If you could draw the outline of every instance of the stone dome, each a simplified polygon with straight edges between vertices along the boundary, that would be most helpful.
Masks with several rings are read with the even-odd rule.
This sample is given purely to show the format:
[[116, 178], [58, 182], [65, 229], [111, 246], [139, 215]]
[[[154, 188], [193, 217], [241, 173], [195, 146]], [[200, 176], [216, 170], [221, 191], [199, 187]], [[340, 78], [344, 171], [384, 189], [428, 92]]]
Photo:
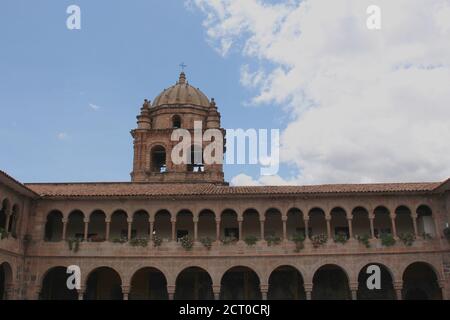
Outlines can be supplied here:
[[210, 102], [207, 96], [197, 88], [195, 88], [187, 82], [185, 73], [182, 72], [177, 83], [173, 86], [165, 90], [155, 98], [153, 102], [152, 107], [158, 107], [164, 105], [179, 105], [186, 104], [205, 107], [210, 107]]

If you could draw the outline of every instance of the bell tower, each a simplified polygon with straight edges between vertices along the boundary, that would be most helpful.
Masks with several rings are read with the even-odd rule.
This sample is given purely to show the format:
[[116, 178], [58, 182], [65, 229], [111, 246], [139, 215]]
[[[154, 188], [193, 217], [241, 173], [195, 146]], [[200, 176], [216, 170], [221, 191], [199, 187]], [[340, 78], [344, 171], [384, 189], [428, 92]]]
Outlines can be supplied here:
[[145, 100], [140, 113], [137, 117], [137, 128], [131, 131], [134, 142], [134, 154], [133, 169], [131, 176], [133, 182], [152, 183], [202, 183], [225, 184], [222, 161], [207, 165], [203, 159], [203, 153], [209, 142], [201, 142], [201, 146], [195, 144], [192, 137], [192, 144], [185, 156], [187, 160], [180, 164], [172, 159], [172, 152], [180, 141], [172, 141], [172, 133], [178, 129], [183, 129], [193, 137], [195, 125], [201, 124], [202, 134], [209, 129], [217, 129], [222, 133], [223, 145], [225, 147], [225, 132], [220, 123], [221, 117], [214, 100], [209, 98], [202, 92], [188, 83], [185, 73], [182, 71], [175, 85], [163, 90], [153, 101]]

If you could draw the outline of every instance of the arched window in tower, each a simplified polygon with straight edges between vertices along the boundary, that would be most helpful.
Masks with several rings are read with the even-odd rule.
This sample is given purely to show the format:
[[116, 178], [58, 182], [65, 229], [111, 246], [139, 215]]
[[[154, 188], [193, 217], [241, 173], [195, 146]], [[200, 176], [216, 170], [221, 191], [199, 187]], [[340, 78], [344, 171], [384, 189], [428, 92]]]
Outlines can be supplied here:
[[176, 129], [181, 128], [181, 117], [177, 115], [175, 115], [174, 117], [173, 115], [172, 122], [172, 128]]
[[157, 146], [152, 149], [151, 154], [151, 171], [157, 173], [163, 173], [167, 171], [166, 162], [166, 151], [164, 147], [160, 146]]
[[190, 161], [188, 165], [188, 171], [197, 173], [200, 172], [204, 172], [205, 167], [204, 166], [203, 150], [202, 146], [197, 145], [193, 145], [190, 149]]

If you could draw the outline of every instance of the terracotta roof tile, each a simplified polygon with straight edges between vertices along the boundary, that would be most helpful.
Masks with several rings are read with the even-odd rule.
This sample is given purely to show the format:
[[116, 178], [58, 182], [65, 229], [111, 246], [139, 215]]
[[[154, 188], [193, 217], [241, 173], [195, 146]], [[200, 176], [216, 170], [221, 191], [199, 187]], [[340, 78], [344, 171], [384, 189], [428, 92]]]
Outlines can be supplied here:
[[385, 193], [408, 192], [431, 192], [440, 186], [441, 182], [435, 183], [397, 183], [375, 184], [345, 184], [323, 185], [299, 186], [247, 186], [235, 187], [210, 184], [156, 184], [134, 183], [68, 183], [26, 184], [26, 186], [43, 197], [118, 197], [127, 196], [136, 197], [140, 196], [149, 197], [182, 196], [211, 195], [223, 196], [230, 195], [291, 195], [349, 193]]

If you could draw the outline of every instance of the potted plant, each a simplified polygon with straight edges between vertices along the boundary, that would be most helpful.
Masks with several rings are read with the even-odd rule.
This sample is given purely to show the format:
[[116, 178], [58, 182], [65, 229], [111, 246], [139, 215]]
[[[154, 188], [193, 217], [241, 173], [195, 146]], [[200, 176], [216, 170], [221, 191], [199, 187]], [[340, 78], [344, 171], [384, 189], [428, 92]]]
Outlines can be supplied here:
[[335, 243], [339, 243], [344, 244], [348, 241], [348, 237], [346, 233], [337, 233], [335, 236], [334, 241]]
[[381, 242], [383, 246], [388, 247], [395, 245], [396, 241], [393, 236], [393, 235], [389, 233], [385, 233], [381, 235]]
[[130, 245], [135, 247], [139, 246], [143, 247], [147, 247], [148, 243], [148, 239], [146, 238], [134, 238], [129, 241]]
[[255, 245], [258, 240], [258, 237], [254, 236], [255, 235], [251, 235], [249, 236], [248, 236], [244, 239], [245, 243], [249, 246], [251, 246]]
[[400, 233], [399, 235], [399, 239], [407, 246], [412, 246], [414, 242], [415, 238], [415, 235], [412, 233], [409, 232], [405, 233]]
[[296, 247], [295, 251], [298, 252], [300, 252], [304, 247], [305, 235], [302, 233], [298, 233], [297, 231], [297, 233], [293, 235], [292, 240], [295, 243]]
[[281, 240], [281, 238], [277, 236], [273, 235], [268, 235], [266, 238], [266, 239], [268, 246], [271, 246], [280, 244]]
[[315, 235], [311, 236], [311, 241], [312, 243], [314, 248], [317, 248], [325, 244], [328, 240], [328, 239], [327, 235], [323, 234], [317, 234], [319, 235]]
[[233, 244], [237, 242], [237, 238], [233, 236], [229, 236], [231, 237], [224, 237], [226, 238], [222, 239], [222, 243], [225, 245], [228, 245]]
[[183, 248], [187, 251], [191, 250], [193, 246], [193, 241], [190, 237], [186, 235], [179, 239]]
[[152, 239], [153, 245], [154, 247], [158, 247], [161, 246], [161, 245], [163, 241], [161, 240], [163, 239], [157, 236], [158, 235], [153, 235]]
[[203, 238], [201, 238], [200, 241], [207, 250], [210, 250], [212, 248], [212, 244], [213, 240], [211, 238], [207, 237]]
[[371, 247], [369, 239], [369, 235], [365, 234], [361, 235], [357, 235], [357, 240], [367, 248], [370, 248]]

